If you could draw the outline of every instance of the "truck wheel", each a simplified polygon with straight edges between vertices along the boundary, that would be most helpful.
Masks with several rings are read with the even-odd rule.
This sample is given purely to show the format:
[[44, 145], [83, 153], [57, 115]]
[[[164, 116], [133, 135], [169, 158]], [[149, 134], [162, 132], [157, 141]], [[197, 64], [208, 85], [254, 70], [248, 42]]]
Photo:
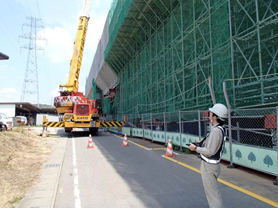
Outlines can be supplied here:
[[89, 128], [90, 133], [93, 134], [97, 134], [98, 130], [98, 128]]
[[70, 133], [72, 129], [73, 128], [65, 128], [65, 132], [68, 133]]

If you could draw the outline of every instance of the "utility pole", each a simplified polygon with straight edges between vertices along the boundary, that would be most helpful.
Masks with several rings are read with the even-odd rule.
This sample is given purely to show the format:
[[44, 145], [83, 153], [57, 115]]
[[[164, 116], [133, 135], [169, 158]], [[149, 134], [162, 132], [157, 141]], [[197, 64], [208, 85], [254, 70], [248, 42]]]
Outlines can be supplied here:
[[38, 104], [39, 106], [39, 90], [38, 77], [37, 56], [37, 50], [43, 50], [43, 48], [38, 46], [37, 45], [37, 41], [42, 40], [46, 40], [46, 39], [38, 35], [37, 32], [38, 28], [43, 28], [43, 26], [41, 22], [41, 19], [33, 17], [25, 17], [30, 21], [26, 23], [22, 25], [24, 26], [30, 27], [30, 32], [26, 34], [19, 36], [19, 38], [27, 39], [29, 40], [29, 44], [23, 46], [20, 48], [28, 49], [28, 54], [26, 68], [23, 85], [21, 99], [21, 101], [28, 101], [34, 104]]

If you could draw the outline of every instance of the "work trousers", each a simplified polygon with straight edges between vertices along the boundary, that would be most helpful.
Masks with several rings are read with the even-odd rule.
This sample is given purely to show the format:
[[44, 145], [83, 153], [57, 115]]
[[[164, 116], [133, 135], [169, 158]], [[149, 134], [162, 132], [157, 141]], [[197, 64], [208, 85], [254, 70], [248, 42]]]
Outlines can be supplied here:
[[218, 187], [218, 184], [217, 179], [220, 173], [220, 164], [210, 164], [202, 160], [200, 170], [201, 170], [202, 180], [205, 192], [209, 205], [210, 208], [223, 208], [223, 206], [222, 197]]

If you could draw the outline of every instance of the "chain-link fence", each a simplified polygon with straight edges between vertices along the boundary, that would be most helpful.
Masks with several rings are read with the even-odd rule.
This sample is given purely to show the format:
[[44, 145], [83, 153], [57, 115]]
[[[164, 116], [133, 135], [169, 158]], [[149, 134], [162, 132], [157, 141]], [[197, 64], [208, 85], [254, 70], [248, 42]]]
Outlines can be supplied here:
[[[225, 125], [228, 141], [231, 137], [231, 143], [260, 147], [271, 149], [277, 149], [277, 110], [274, 106], [273, 108], [257, 109], [240, 109], [232, 110], [230, 116], [231, 121], [229, 124], [228, 118], [225, 122]], [[154, 131], [161, 131], [185, 134], [197, 136], [201, 139], [207, 135], [210, 131], [209, 116], [208, 111], [177, 111], [179, 112], [163, 113], [133, 114], [123, 115], [111, 115], [107, 116], [107, 120], [125, 121], [125, 126], [133, 128], [141, 128]]]
[[277, 116], [276, 108], [267, 108], [265, 109], [255, 109], [233, 110], [231, 117], [231, 124], [227, 127], [231, 128], [231, 132], [232, 142], [242, 144], [255, 146], [273, 149], [277, 146], [277, 134], [276, 136], [277, 129], [276, 114]]

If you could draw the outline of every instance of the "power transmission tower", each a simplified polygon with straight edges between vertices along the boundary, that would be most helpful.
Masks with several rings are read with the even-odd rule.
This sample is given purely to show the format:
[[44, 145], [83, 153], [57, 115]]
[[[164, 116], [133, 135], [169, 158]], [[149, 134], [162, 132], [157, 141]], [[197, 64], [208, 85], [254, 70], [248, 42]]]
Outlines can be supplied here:
[[20, 48], [28, 49], [28, 54], [26, 68], [21, 97], [21, 101], [28, 101], [35, 104], [37, 103], [39, 106], [39, 92], [38, 77], [37, 56], [37, 50], [43, 50], [43, 48], [37, 45], [37, 41], [43, 40], [47, 40], [46, 39], [38, 35], [37, 32], [38, 28], [43, 28], [43, 26], [41, 22], [41, 19], [33, 17], [25, 17], [30, 21], [26, 23], [22, 25], [24, 26], [30, 27], [30, 32], [26, 34], [19, 36], [20, 38], [27, 39], [29, 40], [29, 44], [23, 46]]

